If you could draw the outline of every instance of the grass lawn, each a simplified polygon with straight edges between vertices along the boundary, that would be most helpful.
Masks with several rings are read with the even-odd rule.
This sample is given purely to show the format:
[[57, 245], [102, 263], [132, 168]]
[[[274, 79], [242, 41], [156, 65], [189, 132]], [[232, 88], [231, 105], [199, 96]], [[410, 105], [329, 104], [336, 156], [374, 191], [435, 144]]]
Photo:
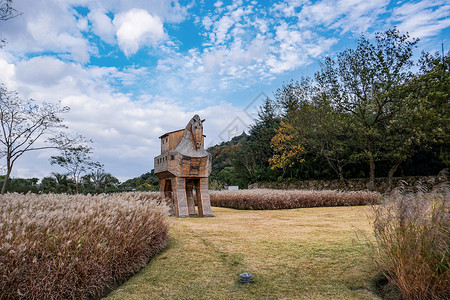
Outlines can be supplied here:
[[[363, 244], [364, 238], [359, 235], [363, 232], [372, 238], [372, 230], [367, 216], [372, 208], [365, 207], [304, 208], [300, 209], [263, 211], [243, 211], [213, 207], [214, 218], [197, 218], [173, 219], [170, 231], [171, 240], [166, 250], [157, 256], [139, 273], [109, 295], [106, 299], [361, 299], [380, 299], [373, 293], [372, 280], [376, 273], [368, 254], [368, 247]], [[255, 281], [250, 284], [239, 284], [239, 275], [243, 272], [253, 273]]]

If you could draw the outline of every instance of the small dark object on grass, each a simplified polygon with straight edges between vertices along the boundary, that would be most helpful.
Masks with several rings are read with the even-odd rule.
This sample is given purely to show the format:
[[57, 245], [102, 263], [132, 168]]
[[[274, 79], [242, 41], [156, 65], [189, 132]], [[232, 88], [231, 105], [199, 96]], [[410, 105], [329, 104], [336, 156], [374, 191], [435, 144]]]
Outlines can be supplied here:
[[241, 273], [240, 275], [240, 279], [241, 283], [249, 283], [253, 281], [253, 275], [250, 273]]

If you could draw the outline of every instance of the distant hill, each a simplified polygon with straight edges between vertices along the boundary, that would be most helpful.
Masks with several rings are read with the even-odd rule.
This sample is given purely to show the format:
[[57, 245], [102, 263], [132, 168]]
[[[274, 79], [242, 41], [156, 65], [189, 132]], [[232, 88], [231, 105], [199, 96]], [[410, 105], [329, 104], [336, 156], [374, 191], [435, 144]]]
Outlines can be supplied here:
[[208, 148], [207, 150], [212, 156], [212, 171], [210, 177], [210, 185], [212, 189], [219, 188], [224, 184], [233, 185], [240, 185], [234, 180], [232, 179], [236, 176], [232, 176], [234, 171], [232, 163], [233, 156], [233, 152], [240, 146], [240, 143], [247, 139], [248, 135], [244, 132], [242, 134], [234, 137], [229, 141], [218, 144], [214, 146]]
[[130, 190], [134, 189], [139, 190], [154, 191], [158, 191], [159, 189], [159, 181], [158, 177], [154, 174], [154, 170], [152, 169], [151, 171], [143, 174], [141, 176], [126, 180], [126, 181], [121, 184], [120, 184], [119, 188], [122, 190]]

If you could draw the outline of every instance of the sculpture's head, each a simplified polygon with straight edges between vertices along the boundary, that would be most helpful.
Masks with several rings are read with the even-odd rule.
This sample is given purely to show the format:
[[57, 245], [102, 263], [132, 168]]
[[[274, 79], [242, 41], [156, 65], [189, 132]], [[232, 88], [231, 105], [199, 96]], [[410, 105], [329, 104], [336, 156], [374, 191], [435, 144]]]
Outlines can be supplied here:
[[203, 147], [202, 143], [203, 137], [203, 122], [198, 115], [195, 115], [191, 120], [190, 124], [191, 126], [191, 130], [196, 151], [202, 148]]

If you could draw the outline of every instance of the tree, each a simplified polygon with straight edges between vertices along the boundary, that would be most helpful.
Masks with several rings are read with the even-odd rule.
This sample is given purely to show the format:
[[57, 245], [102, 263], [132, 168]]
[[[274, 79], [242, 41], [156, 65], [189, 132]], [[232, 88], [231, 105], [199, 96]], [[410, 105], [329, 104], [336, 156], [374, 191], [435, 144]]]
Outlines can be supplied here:
[[274, 179], [276, 174], [270, 167], [269, 160], [273, 155], [273, 151], [269, 144], [275, 133], [275, 129], [280, 125], [280, 117], [275, 104], [271, 99], [266, 98], [263, 105], [259, 109], [257, 118], [255, 119], [255, 123], [250, 126], [249, 135], [239, 143], [232, 155], [232, 165], [241, 178], [236, 180], [242, 182], [241, 186], [243, 187], [250, 182], [270, 180]]
[[356, 152], [358, 141], [357, 129], [354, 125], [351, 115], [338, 111], [332, 107], [326, 98], [314, 97], [310, 103], [306, 102], [302, 102], [300, 106], [299, 113], [293, 121], [296, 125], [298, 137], [308, 153], [315, 153], [325, 158], [329, 165], [339, 178], [343, 187], [347, 187], [344, 175], [344, 167], [350, 163], [357, 160]]
[[[38, 178], [30, 178], [26, 179], [22, 178], [9, 178], [9, 183], [7, 187], [7, 191], [9, 192], [24, 193], [24, 194], [30, 192], [36, 193], [38, 192], [37, 183], [39, 180]], [[4, 181], [4, 176], [0, 176], [0, 182]]]
[[322, 87], [309, 78], [302, 78], [300, 82], [290, 82], [278, 90], [276, 95], [279, 104], [284, 110], [284, 119], [271, 142], [276, 154], [271, 158], [272, 168], [283, 168], [283, 174], [287, 167], [292, 167], [297, 160], [303, 162], [300, 157], [306, 154], [319, 155], [326, 159], [329, 165], [339, 178], [342, 184], [346, 186], [343, 169], [347, 164], [356, 159], [352, 153], [357, 135], [355, 133], [356, 129], [352, 122], [351, 115], [340, 111], [333, 107], [326, 94], [322, 91]]
[[120, 184], [119, 188], [122, 190], [136, 189], [141, 190], [141, 189], [146, 190], [151, 190], [155, 191], [159, 190], [159, 179], [154, 173], [154, 169], [153, 169], [149, 172], [147, 172], [138, 177], [126, 180], [126, 181], [121, 184]]
[[117, 189], [119, 182], [117, 178], [108, 173], [102, 168], [99, 168], [86, 175], [83, 178], [83, 185], [85, 188], [92, 189], [97, 192], [100, 191], [110, 189]]
[[413, 64], [411, 58], [413, 54], [412, 50], [419, 39], [409, 39], [409, 34], [400, 34], [398, 30], [394, 28], [382, 33], [376, 33], [376, 44], [373, 44], [363, 36], [358, 41], [357, 48], [346, 50], [338, 54], [337, 61], [327, 58], [316, 76], [316, 80], [320, 83], [333, 105], [342, 111], [353, 115], [358, 127], [364, 128], [365, 147], [364, 154], [368, 159], [370, 168], [368, 189], [375, 190], [375, 164], [379, 154], [379, 147], [383, 140], [383, 129], [385, 125], [397, 112], [397, 103], [403, 100], [399, 92], [401, 87], [407, 82], [411, 75], [410, 69]]
[[52, 156], [50, 159], [51, 166], [52, 165], [56, 164], [68, 171], [68, 175], [71, 176], [75, 184], [76, 189], [76, 193], [79, 193], [79, 189], [80, 187], [82, 174], [87, 172], [96, 168], [100, 168], [103, 166], [98, 162], [92, 161], [91, 156], [93, 149], [88, 145], [93, 142], [91, 140], [87, 140], [80, 135], [73, 139], [68, 138], [66, 143], [70, 143], [71, 145], [67, 147], [61, 148], [61, 155], [57, 156]]
[[0, 20], [1, 20], [5, 21], [13, 18], [19, 15], [19, 14], [16, 9], [15, 10], [12, 6], [12, 0], [0, 0]]
[[[404, 101], [397, 103], [397, 114], [387, 122], [385, 130], [384, 150], [387, 158], [392, 164], [388, 174], [388, 189], [392, 189], [393, 177], [401, 163], [419, 151], [430, 150], [433, 145], [440, 145], [449, 144], [450, 120], [450, 110], [449, 106], [450, 90], [450, 51], [446, 55], [437, 53], [434, 55], [424, 52], [419, 62], [420, 68], [420, 72], [414, 76], [408, 83], [403, 86], [402, 91], [404, 95]], [[441, 159], [446, 160], [442, 156]]]
[[41, 181], [40, 187], [39, 188], [41, 192], [46, 193], [55, 193], [56, 191], [56, 184], [57, 186], [56, 179], [53, 177], [44, 177]]
[[289, 123], [282, 121], [279, 127], [275, 131], [276, 134], [273, 137], [271, 141], [271, 146], [274, 152], [273, 156], [269, 159], [272, 169], [282, 169], [282, 178], [285, 173], [287, 168], [293, 166], [295, 162], [303, 162], [301, 156], [304, 152], [304, 148], [300, 145], [296, 129]]
[[[12, 0], [0, 0], [0, 19], [1, 21], [5, 21], [13, 18], [19, 15], [20, 13], [12, 7]], [[0, 48], [2, 48], [4, 44], [7, 41], [2, 38], [1, 40], [0, 38]]]
[[[6, 161], [6, 173], [1, 192], [3, 195], [6, 191], [7, 183], [15, 163], [24, 153], [31, 151], [53, 148], [60, 148], [68, 145], [60, 140], [65, 135], [56, 129], [66, 128], [62, 123], [63, 119], [57, 115], [69, 112], [69, 107], [62, 107], [58, 104], [43, 103], [39, 105], [32, 100], [23, 100], [18, 97], [18, 93], [13, 91], [8, 91], [4, 85], [0, 85], [0, 144], [3, 146], [0, 150], [0, 157], [4, 157]], [[45, 138], [47, 138], [44, 143], [37, 144]], [[70, 144], [70, 139], [65, 141]]]
[[67, 174], [63, 174], [52, 172], [50, 177], [44, 177], [41, 181], [40, 187], [40, 191], [44, 193], [67, 193], [72, 194], [75, 189], [75, 184], [71, 178], [69, 178]]
[[216, 188], [223, 187], [225, 184], [230, 185], [238, 185], [244, 187], [246, 186], [247, 182], [238, 182], [238, 173], [233, 166], [234, 159], [233, 159], [235, 151], [243, 144], [241, 143], [249, 137], [244, 131], [242, 134], [234, 137], [229, 141], [214, 146], [207, 149], [208, 152], [211, 153], [213, 162], [212, 167], [212, 171], [209, 178], [210, 178], [211, 186]]

